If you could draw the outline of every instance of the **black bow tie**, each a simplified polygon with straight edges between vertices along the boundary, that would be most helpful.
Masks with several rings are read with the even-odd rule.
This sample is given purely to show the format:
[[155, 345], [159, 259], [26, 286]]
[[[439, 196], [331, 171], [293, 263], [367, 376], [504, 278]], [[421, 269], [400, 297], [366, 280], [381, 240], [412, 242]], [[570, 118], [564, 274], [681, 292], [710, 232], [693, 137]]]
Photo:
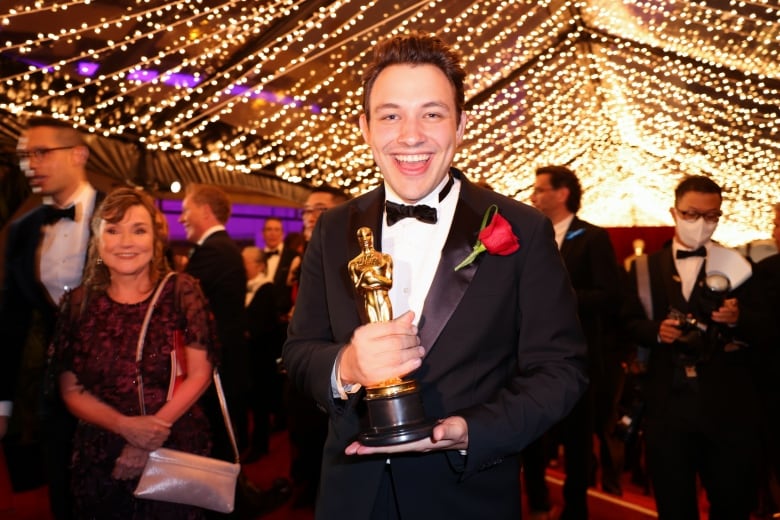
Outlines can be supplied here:
[[50, 205], [44, 206], [44, 222], [46, 225], [55, 223], [61, 219], [66, 218], [71, 220], [75, 220], [75, 205], [71, 205], [70, 207], [63, 209], [56, 208]]
[[275, 250], [269, 250], [264, 252], [264, 253], [267, 258], [275, 255], [279, 255], [279, 250], [277, 249], [273, 249]]
[[706, 257], [707, 253], [705, 246], [701, 246], [696, 249], [691, 251], [679, 249], [676, 252], [676, 259], [683, 259], [697, 256], [702, 257]]
[[391, 226], [404, 218], [410, 217], [425, 223], [434, 224], [437, 222], [437, 213], [436, 209], [426, 205], [410, 205], [398, 204], [390, 201], [386, 201], [387, 224]]
[[[386, 201], [387, 224], [390, 226], [405, 218], [414, 218], [424, 223], [433, 224], [437, 223], [437, 210], [427, 205], [407, 205]], [[439, 193], [438, 198], [441, 203], [450, 191], [454, 183], [452, 175], [449, 175], [448, 181]]]

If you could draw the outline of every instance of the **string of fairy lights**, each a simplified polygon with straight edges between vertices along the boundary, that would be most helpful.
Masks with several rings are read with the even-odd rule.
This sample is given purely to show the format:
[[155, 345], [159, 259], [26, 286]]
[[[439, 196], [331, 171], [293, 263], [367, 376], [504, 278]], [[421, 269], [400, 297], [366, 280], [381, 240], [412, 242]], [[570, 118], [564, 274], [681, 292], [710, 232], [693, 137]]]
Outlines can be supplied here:
[[209, 163], [235, 175], [272, 171], [281, 179], [294, 183], [333, 184], [359, 195], [382, 181], [355, 125], [361, 109], [360, 74], [377, 39], [415, 29], [438, 33], [463, 53], [468, 74], [469, 127], [455, 163], [470, 175], [519, 200], [529, 200], [535, 167], [551, 163], [570, 164], [580, 176], [585, 189], [581, 217], [606, 226], [669, 225], [673, 188], [684, 174], [707, 174], [725, 187], [724, 219], [715, 237], [731, 246], [770, 236], [773, 203], [780, 201], [780, 5], [777, 0], [726, 0], [718, 3], [690, 0], [422, 0], [393, 5], [375, 0], [303, 1], [163, 0], [15, 0], [12, 7], [0, 6], [0, 110], [15, 117], [51, 112], [94, 134], [134, 141], [151, 151], [165, 151]]

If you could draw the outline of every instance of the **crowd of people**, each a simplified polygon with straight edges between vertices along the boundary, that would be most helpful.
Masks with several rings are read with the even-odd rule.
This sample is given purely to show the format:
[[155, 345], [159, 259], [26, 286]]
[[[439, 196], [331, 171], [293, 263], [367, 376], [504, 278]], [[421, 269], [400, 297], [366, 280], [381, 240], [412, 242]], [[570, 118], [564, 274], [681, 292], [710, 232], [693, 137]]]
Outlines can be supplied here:
[[[182, 261], [174, 260], [165, 217], [149, 193], [124, 186], [103, 194], [90, 185], [85, 168], [90, 151], [79, 131], [57, 119], [31, 117], [16, 147], [21, 167], [42, 203], [8, 225], [0, 304], [0, 437], [8, 451], [27, 454], [15, 471], [28, 486], [47, 484], [53, 518], [215, 518], [221, 515], [193, 507], [135, 498], [132, 493], [150, 451], [165, 446], [230, 460], [233, 452], [210, 375], [215, 366], [220, 371], [243, 465], [267, 456], [273, 431], [287, 431], [292, 457], [270, 489], [260, 489], [241, 474], [234, 518], [256, 518], [290, 499], [295, 507], [312, 507], [317, 518], [403, 519], [456, 518], [521, 518], [521, 489], [532, 519], [554, 518], [544, 471], [562, 449], [565, 474], [561, 519], [588, 519], [587, 488], [621, 495], [621, 475], [633, 460], [641, 460], [661, 519], [698, 519], [700, 486], [707, 495], [710, 519], [737, 520], [780, 509], [778, 418], [780, 254], [755, 263], [711, 239], [722, 215], [723, 188], [706, 176], [685, 176], [670, 197], [675, 236], [657, 252], [635, 254], [623, 269], [606, 230], [578, 218], [583, 189], [573, 169], [555, 164], [536, 169], [530, 205], [500, 195], [452, 165], [468, 123], [461, 56], [438, 37], [412, 33], [379, 42], [365, 75], [359, 127], [385, 182], [355, 199], [329, 185], [314, 188], [302, 205], [302, 233], [285, 235], [281, 219], [264, 219], [261, 244], [240, 248], [227, 232], [232, 203], [222, 188], [198, 184], [187, 186], [179, 219], [192, 248]], [[413, 376], [427, 417], [436, 419], [428, 435], [410, 442], [363, 443], [367, 417], [363, 389]], [[372, 314], [356, 291], [348, 265], [362, 249], [355, 232], [366, 227], [385, 262], [382, 308]], [[643, 414], [630, 417], [642, 440], [615, 435], [627, 389], [635, 390]], [[780, 206], [776, 206], [774, 237], [780, 247]], [[141, 331], [147, 311], [153, 313], [148, 330]], [[172, 391], [178, 371], [187, 374]]]

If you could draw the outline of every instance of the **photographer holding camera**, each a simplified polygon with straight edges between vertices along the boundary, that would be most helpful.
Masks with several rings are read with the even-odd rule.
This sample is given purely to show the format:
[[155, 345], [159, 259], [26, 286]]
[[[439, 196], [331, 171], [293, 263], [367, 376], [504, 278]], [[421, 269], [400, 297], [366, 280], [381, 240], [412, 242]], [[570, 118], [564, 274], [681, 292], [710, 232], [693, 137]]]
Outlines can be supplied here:
[[760, 326], [751, 324], [751, 311], [739, 297], [750, 283], [750, 264], [738, 253], [712, 242], [711, 237], [721, 216], [721, 188], [706, 176], [692, 176], [684, 179], [675, 189], [675, 206], [670, 210], [675, 223], [675, 235], [672, 243], [647, 258], [652, 312], [646, 315], [637, 290], [637, 269], [633, 266], [624, 321], [629, 337], [640, 346], [649, 350], [647, 372], [643, 378], [643, 391], [646, 403], [647, 462], [660, 519], [699, 519], [697, 476], [706, 491], [710, 507], [710, 519], [748, 520], [756, 497], [758, 399], [750, 369], [750, 340]]

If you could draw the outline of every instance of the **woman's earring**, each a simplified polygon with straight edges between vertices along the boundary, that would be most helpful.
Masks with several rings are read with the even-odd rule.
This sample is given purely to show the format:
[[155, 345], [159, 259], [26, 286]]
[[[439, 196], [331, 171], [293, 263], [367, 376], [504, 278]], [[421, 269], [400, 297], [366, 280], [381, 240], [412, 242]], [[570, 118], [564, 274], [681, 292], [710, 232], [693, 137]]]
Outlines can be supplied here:
[[103, 262], [102, 258], [98, 257], [96, 261], [97, 266], [98, 265], [102, 265], [103, 263]]

